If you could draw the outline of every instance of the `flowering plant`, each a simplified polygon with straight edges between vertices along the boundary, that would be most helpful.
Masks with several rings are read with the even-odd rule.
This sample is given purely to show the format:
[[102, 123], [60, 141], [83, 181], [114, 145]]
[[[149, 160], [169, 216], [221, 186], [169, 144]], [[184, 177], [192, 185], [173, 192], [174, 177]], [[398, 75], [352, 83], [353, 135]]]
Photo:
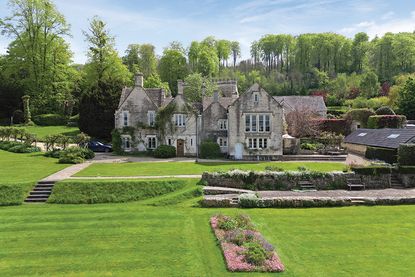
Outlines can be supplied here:
[[[221, 246], [226, 262], [228, 270], [233, 272], [237, 271], [252, 272], [250, 271], [271, 272], [280, 272], [284, 271], [284, 266], [281, 262], [273, 246], [256, 230], [249, 217], [245, 215], [239, 215], [235, 217], [231, 217], [222, 215], [216, 215], [211, 218], [210, 222], [213, 230]], [[230, 224], [226, 222], [233, 222]]]

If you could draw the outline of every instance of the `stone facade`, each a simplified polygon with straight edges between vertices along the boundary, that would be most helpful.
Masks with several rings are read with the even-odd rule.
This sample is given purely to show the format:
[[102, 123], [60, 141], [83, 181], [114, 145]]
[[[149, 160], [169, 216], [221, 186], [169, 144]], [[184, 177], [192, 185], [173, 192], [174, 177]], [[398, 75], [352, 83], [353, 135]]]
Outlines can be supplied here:
[[[121, 130], [122, 146], [125, 151], [144, 151], [151, 150], [162, 144], [172, 145], [176, 148], [178, 156], [197, 156], [197, 146], [201, 141], [209, 139], [217, 142], [225, 156], [234, 159], [253, 159], [257, 160], [270, 159], [278, 159], [283, 153], [282, 139], [283, 131], [283, 105], [271, 96], [257, 84], [250, 87], [243, 95], [239, 95], [236, 81], [223, 80], [216, 81], [217, 91], [210, 97], [205, 96], [201, 103], [192, 106], [187, 102], [183, 93], [186, 84], [179, 80], [177, 97], [168, 96], [164, 90], [143, 88], [143, 75], [137, 75], [134, 88], [123, 88], [118, 109], [115, 113], [115, 128]], [[174, 107], [174, 111], [171, 115], [171, 123], [165, 123], [163, 132], [156, 125], [156, 117], [161, 111]]]

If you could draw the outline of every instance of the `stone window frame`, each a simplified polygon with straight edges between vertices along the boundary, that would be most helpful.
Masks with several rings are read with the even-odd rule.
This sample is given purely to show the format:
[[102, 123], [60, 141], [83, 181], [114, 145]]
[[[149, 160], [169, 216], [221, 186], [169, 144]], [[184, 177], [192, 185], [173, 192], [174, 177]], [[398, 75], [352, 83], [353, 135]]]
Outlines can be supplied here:
[[186, 114], [174, 114], [173, 116], [173, 120], [176, 127], [185, 127], [186, 125]]
[[121, 137], [122, 147], [125, 152], [127, 152], [131, 151], [131, 136], [129, 135], [121, 135]]
[[147, 112], [148, 125], [151, 127], [154, 127], [155, 126], [156, 116], [156, 112], [153, 110], [151, 110]]
[[157, 137], [156, 135], [147, 135], [146, 138], [146, 147], [147, 149], [151, 149], [152, 150], [157, 148], [157, 142], [158, 144]]
[[218, 137], [217, 140], [218, 145], [222, 148], [227, 148], [228, 146], [228, 138], [226, 137]]
[[259, 92], [254, 92], [253, 95], [253, 102], [255, 103], [259, 103]]
[[247, 138], [247, 143], [248, 149], [255, 150], [260, 150], [267, 149], [268, 147], [268, 142], [269, 138], [260, 137], [256, 137], [254, 138]]
[[228, 130], [228, 120], [226, 119], [219, 119], [218, 122], [218, 126], [219, 130]]
[[123, 112], [122, 110], [122, 126], [125, 127], [131, 126], [130, 125], [130, 116], [129, 111], [124, 110]]
[[[245, 132], [248, 133], [267, 133], [271, 132], [271, 114], [269, 113], [249, 113], [245, 114]], [[246, 125], [249, 124], [249, 126]]]

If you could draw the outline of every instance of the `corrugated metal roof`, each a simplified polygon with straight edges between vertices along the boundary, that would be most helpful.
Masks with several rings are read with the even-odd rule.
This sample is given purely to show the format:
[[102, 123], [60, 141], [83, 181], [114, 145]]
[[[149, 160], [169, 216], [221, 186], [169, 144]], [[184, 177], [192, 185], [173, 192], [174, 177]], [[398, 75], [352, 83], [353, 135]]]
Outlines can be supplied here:
[[389, 148], [393, 149], [397, 149], [400, 144], [407, 143], [415, 142], [415, 129], [411, 128], [399, 129], [392, 129], [386, 128], [384, 129], [358, 129], [346, 137], [344, 141], [346, 143], [365, 145], [369, 146]]

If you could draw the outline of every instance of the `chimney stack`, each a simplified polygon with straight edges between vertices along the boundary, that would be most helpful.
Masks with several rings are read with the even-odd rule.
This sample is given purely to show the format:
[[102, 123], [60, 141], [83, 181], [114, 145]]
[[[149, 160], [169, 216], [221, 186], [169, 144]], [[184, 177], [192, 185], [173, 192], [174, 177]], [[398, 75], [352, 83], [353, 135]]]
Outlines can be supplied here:
[[219, 92], [217, 91], [215, 91], [213, 95], [213, 102], [215, 103], [219, 101]]
[[183, 95], [184, 86], [184, 82], [181, 80], [177, 80], [178, 91], [177, 92], [178, 95]]
[[143, 87], [143, 74], [141, 73], [137, 73], [135, 76], [135, 87]]

